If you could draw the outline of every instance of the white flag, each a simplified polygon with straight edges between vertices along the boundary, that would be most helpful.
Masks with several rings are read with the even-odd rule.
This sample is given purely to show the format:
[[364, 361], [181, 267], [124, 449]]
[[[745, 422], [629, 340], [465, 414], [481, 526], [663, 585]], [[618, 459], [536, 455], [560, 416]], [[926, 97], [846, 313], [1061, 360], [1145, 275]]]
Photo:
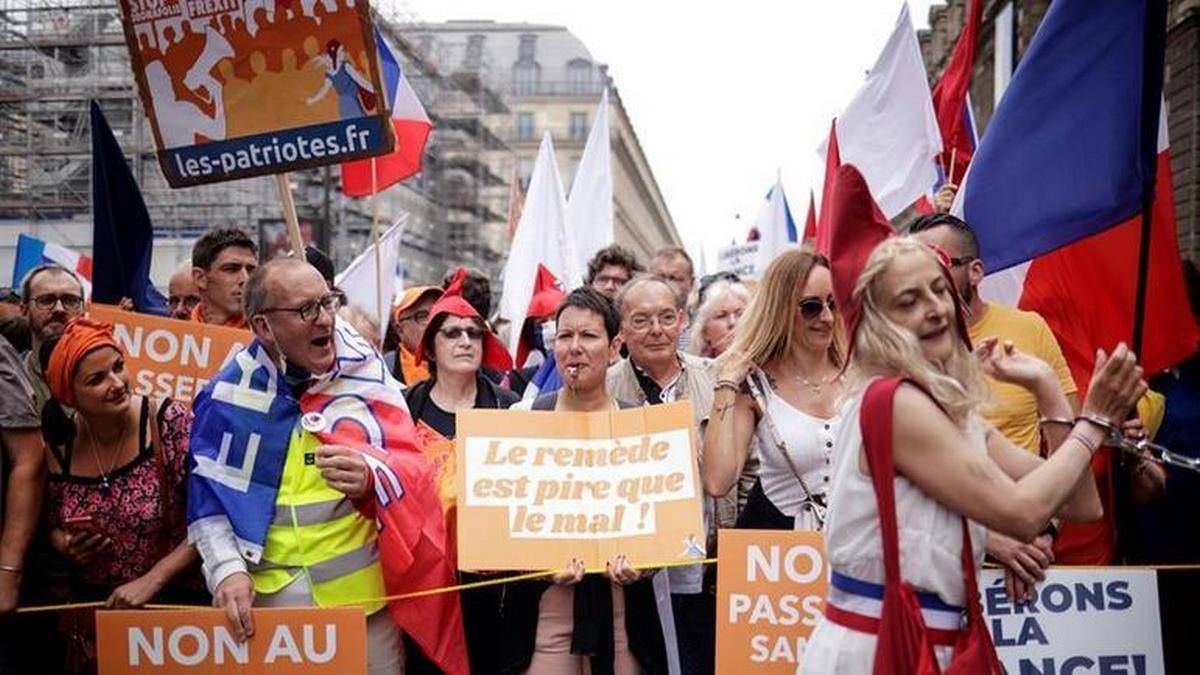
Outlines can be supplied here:
[[[942, 142], [919, 47], [905, 2], [892, 33], [862, 87], [836, 120], [837, 137], [841, 163], [854, 165], [862, 173], [874, 198], [888, 218], [896, 216], [930, 189], [936, 178], [935, 159], [942, 149]], [[819, 150], [821, 160], [825, 158], [824, 142]]]
[[613, 243], [613, 184], [608, 110], [610, 106], [606, 87], [598, 106], [585, 148], [575, 174], [568, 201], [569, 223], [575, 239], [580, 270], [586, 269], [587, 263], [596, 252]]
[[544, 264], [563, 284], [564, 289], [573, 289], [583, 280], [568, 224], [568, 210], [550, 134], [545, 132], [531, 176], [526, 199], [503, 272], [503, 288], [498, 315], [511, 321], [509, 344], [510, 353], [515, 354], [533, 292], [538, 263]]
[[365, 249], [335, 278], [335, 285], [346, 293], [349, 303], [360, 307], [377, 318], [381, 336], [386, 332], [395, 294], [401, 290], [397, 273], [401, 240], [408, 216], [404, 214], [379, 239], [380, 274], [376, 274], [376, 258], [373, 244]]

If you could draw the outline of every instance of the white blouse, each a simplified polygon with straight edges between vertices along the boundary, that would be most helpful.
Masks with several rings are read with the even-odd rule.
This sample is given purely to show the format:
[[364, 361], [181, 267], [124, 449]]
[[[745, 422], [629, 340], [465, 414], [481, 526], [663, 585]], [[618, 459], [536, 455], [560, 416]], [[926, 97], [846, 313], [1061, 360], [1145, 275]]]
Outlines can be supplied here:
[[[778, 395], [764, 378], [758, 378], [767, 402], [767, 410], [779, 435], [785, 444], [792, 463], [803, 478], [805, 486], [816, 495], [827, 495], [830, 488], [835, 440], [840, 424], [841, 416], [824, 419], [798, 409]], [[785, 515], [794, 518], [804, 498], [804, 490], [767, 429], [765, 419], [760, 419], [755, 431], [755, 451], [760, 460], [759, 476], [765, 496]]]

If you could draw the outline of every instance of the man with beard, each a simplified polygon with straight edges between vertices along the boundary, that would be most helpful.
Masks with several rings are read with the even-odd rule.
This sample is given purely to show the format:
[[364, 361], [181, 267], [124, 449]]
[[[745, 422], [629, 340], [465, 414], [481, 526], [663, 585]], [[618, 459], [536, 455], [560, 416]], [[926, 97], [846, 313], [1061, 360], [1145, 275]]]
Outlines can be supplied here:
[[24, 356], [25, 369], [33, 390], [35, 409], [39, 414], [51, 396], [41, 365], [40, 356], [41, 347], [52, 338], [61, 335], [68, 320], [86, 314], [85, 293], [82, 283], [73, 272], [59, 265], [51, 264], [37, 267], [26, 276], [22, 286], [22, 313], [28, 322], [31, 334], [31, 348]]

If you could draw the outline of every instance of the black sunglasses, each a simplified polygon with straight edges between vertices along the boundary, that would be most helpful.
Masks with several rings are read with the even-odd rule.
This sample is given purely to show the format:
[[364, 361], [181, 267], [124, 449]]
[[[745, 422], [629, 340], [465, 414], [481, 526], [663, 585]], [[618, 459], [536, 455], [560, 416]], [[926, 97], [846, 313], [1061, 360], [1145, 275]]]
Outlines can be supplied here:
[[831, 313], [836, 312], [836, 303], [832, 297], [825, 300], [813, 297], [802, 299], [798, 305], [802, 318], [809, 320], [817, 318], [822, 312], [827, 306]]
[[438, 332], [444, 337], [449, 340], [457, 340], [465, 333], [469, 339], [473, 341], [482, 339], [484, 333], [481, 329], [473, 327], [452, 327], [450, 328], [441, 328]]
[[724, 271], [702, 276], [699, 281], [697, 296], [698, 304], [703, 304], [706, 293], [710, 286], [719, 281], [727, 281], [735, 283], [740, 283], [741, 279], [736, 273]]

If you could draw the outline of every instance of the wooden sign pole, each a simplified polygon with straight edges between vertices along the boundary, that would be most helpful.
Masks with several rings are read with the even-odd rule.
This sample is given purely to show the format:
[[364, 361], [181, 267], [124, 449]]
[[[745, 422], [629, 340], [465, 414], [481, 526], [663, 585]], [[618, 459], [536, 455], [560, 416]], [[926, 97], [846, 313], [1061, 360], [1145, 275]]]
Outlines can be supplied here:
[[289, 180], [289, 174], [285, 172], [274, 176], [277, 188], [283, 209], [289, 240], [295, 255], [299, 259], [304, 260], [305, 256], [303, 239], [300, 229], [297, 215]]

